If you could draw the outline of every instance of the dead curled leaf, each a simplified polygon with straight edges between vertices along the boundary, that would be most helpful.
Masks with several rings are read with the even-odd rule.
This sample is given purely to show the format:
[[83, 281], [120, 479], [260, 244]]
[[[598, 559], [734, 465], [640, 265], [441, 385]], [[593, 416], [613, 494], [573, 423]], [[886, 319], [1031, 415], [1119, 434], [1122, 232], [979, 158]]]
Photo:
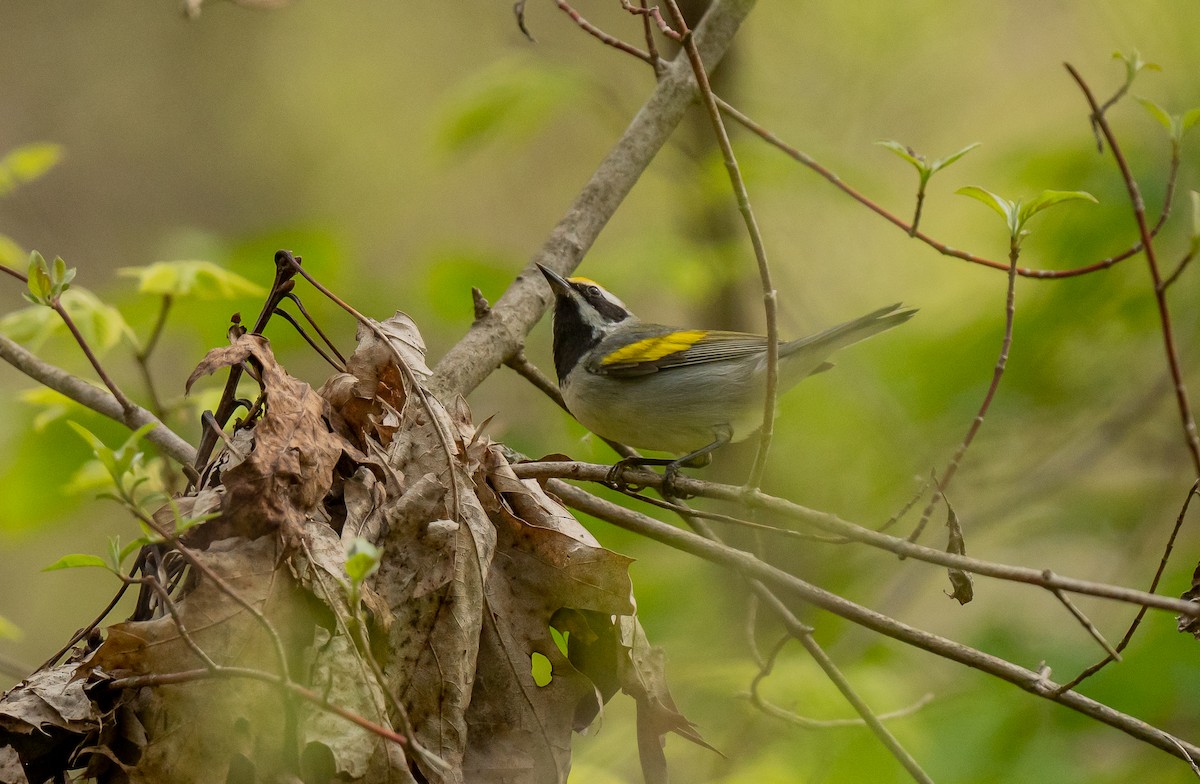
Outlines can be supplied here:
[[[965, 542], [960, 521], [954, 509], [947, 498], [943, 497], [947, 507], [947, 517], [946, 526], [948, 530], [948, 539], [946, 552], [958, 555], [965, 555]], [[963, 605], [973, 600], [973, 582], [971, 576], [965, 571], [955, 568], [948, 568], [947, 570], [952, 589], [950, 596]]]
[[209, 540], [234, 535], [253, 539], [281, 528], [286, 542], [297, 537], [304, 520], [316, 510], [332, 487], [334, 467], [345, 450], [357, 451], [341, 436], [331, 432], [326, 419], [327, 402], [307, 384], [290, 376], [277, 364], [264, 337], [245, 333], [229, 346], [211, 350], [187, 380], [188, 390], [199, 376], [227, 366], [253, 360], [258, 369], [266, 400], [265, 410], [254, 426], [254, 449], [221, 477], [226, 492], [219, 526], [206, 526]]

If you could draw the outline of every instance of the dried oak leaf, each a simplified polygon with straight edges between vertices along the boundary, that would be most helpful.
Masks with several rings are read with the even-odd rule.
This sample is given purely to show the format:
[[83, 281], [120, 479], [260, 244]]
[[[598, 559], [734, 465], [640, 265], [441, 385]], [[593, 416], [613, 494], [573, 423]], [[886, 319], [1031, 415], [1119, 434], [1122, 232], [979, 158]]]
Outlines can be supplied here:
[[264, 412], [254, 426], [254, 447], [242, 462], [224, 471], [221, 477], [226, 490], [222, 517], [218, 525], [206, 526], [210, 538], [238, 536], [253, 538], [281, 529], [285, 541], [294, 541], [304, 520], [317, 509], [332, 486], [335, 465], [344, 452], [353, 449], [343, 437], [331, 432], [325, 416], [327, 402], [307, 384], [288, 375], [276, 362], [264, 337], [245, 333], [231, 345], [211, 350], [188, 378], [188, 390], [199, 376], [254, 358], [261, 371], [261, 381], [268, 400]]

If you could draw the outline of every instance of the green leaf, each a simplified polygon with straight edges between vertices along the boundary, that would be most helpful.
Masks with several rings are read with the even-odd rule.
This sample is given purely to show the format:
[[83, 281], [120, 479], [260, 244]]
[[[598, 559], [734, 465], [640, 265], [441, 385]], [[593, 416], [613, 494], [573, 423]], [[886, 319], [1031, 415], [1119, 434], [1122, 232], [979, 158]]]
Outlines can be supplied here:
[[1200, 107], [1196, 107], [1184, 113], [1180, 121], [1180, 136], [1188, 131], [1198, 122], [1200, 122]]
[[120, 478], [123, 472], [118, 467], [116, 454], [96, 436], [80, 424], [68, 419], [67, 424], [91, 447], [96, 457], [108, 472], [113, 481], [119, 484]]
[[1019, 230], [1017, 223], [1017, 205], [991, 192], [976, 186], [965, 186], [958, 189], [955, 193], [975, 199], [990, 207], [1003, 218], [1014, 236]]
[[120, 549], [117, 555], [119, 565], [123, 564], [127, 557], [131, 554], [139, 550], [143, 547], [151, 543], [147, 537], [138, 537], [133, 540]]
[[901, 158], [913, 165], [920, 172], [924, 172], [928, 170], [924, 157], [915, 152], [912, 148], [902, 144], [894, 140], [878, 140], [874, 143], [891, 151]]
[[55, 166], [63, 157], [64, 149], [61, 145], [50, 143], [30, 143], [13, 149], [0, 159], [0, 196], [6, 195], [14, 190], [20, 185], [38, 179]]
[[359, 537], [354, 539], [348, 544], [346, 552], [346, 572], [353, 585], [358, 586], [378, 570], [381, 559], [381, 550], [364, 538]]
[[556, 646], [565, 658], [568, 656], [569, 646], [569, 632], [562, 632], [552, 626], [549, 628], [550, 634]]
[[201, 260], [183, 260], [179, 261], [159, 261], [146, 266], [120, 268], [117, 274], [138, 279], [139, 293], [183, 297], [194, 296], [201, 300], [230, 299], [247, 296], [260, 296], [265, 293], [265, 289], [246, 278], [212, 262]]
[[950, 155], [932, 162], [929, 167], [931, 173], [935, 173], [947, 167], [963, 157], [971, 151], [980, 146], [981, 143], [975, 142]]
[[205, 514], [181, 519], [177, 521], [175, 529], [175, 534], [180, 534], [200, 524], [221, 516], [221, 512], [217, 511], [213, 511]]
[[1118, 59], [1123, 61], [1126, 67], [1126, 84], [1132, 83], [1135, 77], [1140, 71], [1145, 70], [1162, 71], [1161, 67], [1157, 64], [1144, 61], [1138, 51], [1134, 50], [1132, 54], [1127, 55], [1119, 51], [1113, 52], [1113, 58]]
[[18, 396], [20, 401], [37, 409], [33, 422], [33, 428], [35, 432], [41, 432], [50, 424], [65, 416], [70, 412], [79, 412], [85, 410], [82, 406], [64, 395], [48, 387], [36, 387], [21, 391]]
[[1147, 98], [1139, 97], [1136, 99], [1150, 114], [1153, 118], [1169, 132], [1173, 134], [1173, 119], [1169, 113], [1155, 102]]
[[1093, 203], [1098, 203], [1097, 199], [1089, 193], [1081, 191], [1065, 191], [1045, 190], [1028, 203], [1019, 205], [1019, 223], [1022, 227], [1032, 216], [1043, 210], [1061, 203], [1072, 201], [1085, 201]]
[[48, 300], [52, 287], [46, 262], [44, 258], [38, 251], [34, 250], [30, 253], [27, 270], [27, 288], [26, 299], [37, 304], [44, 305], [48, 304]]
[[71, 568], [98, 567], [111, 570], [109, 564], [102, 558], [98, 556], [89, 554], [71, 554], [62, 557], [50, 565], [43, 568], [42, 571], [52, 571]]

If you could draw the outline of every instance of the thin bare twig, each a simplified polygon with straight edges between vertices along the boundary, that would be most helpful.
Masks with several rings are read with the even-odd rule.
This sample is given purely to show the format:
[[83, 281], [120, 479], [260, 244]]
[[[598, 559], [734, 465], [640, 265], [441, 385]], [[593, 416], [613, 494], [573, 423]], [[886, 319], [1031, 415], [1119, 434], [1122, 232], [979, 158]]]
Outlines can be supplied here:
[[[1181, 529], [1192, 499], [1200, 492], [1200, 480], [1196, 480], [1190, 488], [1170, 534], [1158, 566], [1148, 589], [1151, 594], [1155, 592], [1164, 573], [1178, 535]], [[1110, 654], [1099, 661], [1089, 666], [1073, 679], [1059, 687], [1063, 692], [1076, 688], [1079, 684], [1119, 658]], [[1120, 653], [1129, 645], [1148, 609], [1144, 606], [1139, 609], [1122, 638], [1115, 647], [1115, 652]]]
[[1107, 640], [1093, 623], [1070, 599], [1064, 592], [1058, 589], [1051, 589], [1054, 595], [1089, 634], [1106, 652], [1108, 656], [1117, 661], [1121, 660], [1120, 654]]
[[766, 375], [762, 426], [759, 433], [758, 448], [746, 483], [748, 488], [758, 488], [761, 484], [773, 435], [778, 379], [779, 346], [777, 316], [777, 293], [774, 287], [765, 247], [743, 178], [706, 71], [706, 67], [676, 0], [666, 0], [667, 6], [679, 31], [683, 34], [680, 40], [691, 64], [702, 102], [708, 114], [736, 199], [738, 209], [742, 217], [753, 248], [761, 283], [766, 327]]
[[[880, 719], [857, 693], [813, 637], [813, 629], [799, 620], [779, 598], [771, 587], [762, 581], [742, 573], [742, 577], [746, 579], [754, 597], [763, 603], [779, 620], [789, 635], [801, 643], [826, 676], [836, 687], [880, 742], [910, 774], [914, 779], [922, 784], [932, 784], [931, 780], [916, 761], [883, 724]], [[683, 518], [699, 536], [722, 547], [727, 547], [710, 527], [695, 516], [680, 512]], [[762, 562], [754, 556], [749, 556], [757, 562]]]
[[1065, 67], [1079, 87], [1092, 111], [1092, 120], [1104, 138], [1125, 182], [1144, 253], [1153, 284], [1167, 361], [1174, 387], [1176, 400], [1187, 446], [1195, 474], [1200, 476], [1200, 438], [1190, 404], [1177, 351], [1166, 293], [1145, 211], [1145, 204], [1136, 180], [1107, 119], [1087, 83], [1073, 66], [1066, 62]]
[[157, 391], [157, 388], [149, 368], [149, 359], [155, 348], [160, 338], [173, 302], [173, 297], [169, 294], [165, 294], [161, 297], [159, 310], [154, 324], [144, 345], [135, 349], [134, 358], [142, 376], [146, 392], [150, 399], [151, 407], [157, 416], [161, 417], [165, 416], [165, 410]]
[[643, 61], [653, 65], [657, 59], [657, 57], [605, 32], [587, 20], [575, 9], [564, 0], [555, 0], [556, 4], [560, 10], [564, 11], [580, 28], [606, 45], [631, 55]]
[[1005, 371], [1012, 342], [1015, 319], [1015, 289], [1020, 237], [1015, 235], [1010, 241], [1009, 266], [1007, 281], [1004, 331], [1000, 351], [994, 367], [992, 378], [983, 400], [963, 439], [936, 484], [935, 489], [917, 524], [909, 536], [909, 541], [916, 541], [926, 525], [939, 499], [943, 498], [971, 444], [979, 431], [997, 391]]
[[[914, 228], [912, 224], [883, 207], [848, 184], [835, 173], [805, 153], [790, 145], [724, 100], [717, 98], [722, 111], [767, 142], [817, 174], [862, 205], [943, 255], [999, 270], [1008, 270], [1009, 264], [975, 255], [948, 245]], [[1087, 265], [1060, 270], [1017, 267], [1017, 273], [1020, 277], [1042, 280], [1069, 278], [1101, 271], [1134, 256], [1142, 250], [1144, 244], [1140, 242], [1118, 254]], [[1177, 154], [1172, 160], [1168, 182], [1169, 186], [1161, 215], [1150, 235], [1154, 237], [1165, 223], [1169, 213], [1172, 193], [1179, 162]]]
[[674, 29], [665, 21], [658, 6], [647, 7], [645, 0], [640, 3], [640, 7], [636, 7], [628, 0], [620, 0], [621, 7], [631, 14], [644, 17], [648, 24], [651, 20], [661, 33], [677, 42], [682, 42], [688, 32], [686, 24], [681, 25], [679, 30]]

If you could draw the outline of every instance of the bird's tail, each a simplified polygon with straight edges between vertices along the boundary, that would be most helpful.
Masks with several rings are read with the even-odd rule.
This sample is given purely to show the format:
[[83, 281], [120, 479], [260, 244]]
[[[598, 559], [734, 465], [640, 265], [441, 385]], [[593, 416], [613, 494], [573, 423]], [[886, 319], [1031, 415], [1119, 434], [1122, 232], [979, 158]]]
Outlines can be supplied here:
[[913, 309], [901, 309], [901, 303], [896, 303], [812, 335], [780, 345], [780, 359], [789, 358], [788, 364], [796, 366], [792, 372], [799, 371], [800, 377], [828, 369], [833, 366], [824, 361], [835, 351], [892, 328], [910, 319], [917, 311]]

